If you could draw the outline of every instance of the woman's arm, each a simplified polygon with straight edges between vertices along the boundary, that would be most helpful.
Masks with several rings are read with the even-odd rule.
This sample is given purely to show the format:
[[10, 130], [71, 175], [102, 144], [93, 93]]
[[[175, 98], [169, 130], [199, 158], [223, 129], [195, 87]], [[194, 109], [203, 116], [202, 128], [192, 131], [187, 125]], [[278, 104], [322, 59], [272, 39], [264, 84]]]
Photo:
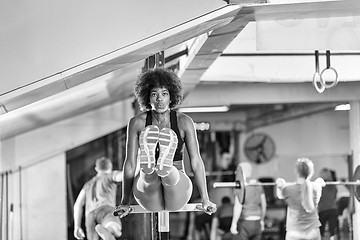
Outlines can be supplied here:
[[263, 193], [260, 195], [261, 199], [261, 222], [262, 232], [265, 228], [264, 221], [265, 219], [267, 207], [267, 203], [265, 193]]
[[283, 190], [286, 185], [286, 181], [282, 178], [277, 178], [276, 181], [276, 194], [279, 199], [284, 199], [283, 192]]
[[205, 173], [205, 169], [203, 161], [200, 155], [199, 146], [195, 129], [194, 124], [191, 118], [184, 114], [179, 117], [179, 123], [180, 128], [184, 131], [184, 138], [186, 146], [189, 156], [192, 169], [194, 173], [194, 178], [198, 188], [202, 201], [206, 213], [208, 207], [215, 208], [214, 213], [216, 210], [216, 205], [210, 202], [208, 194], [206, 179]]
[[320, 200], [322, 193], [322, 188], [325, 187], [325, 182], [322, 183], [322, 182], [317, 179], [316, 179], [313, 184], [313, 187], [315, 192], [314, 199], [314, 204], [316, 208]]
[[232, 220], [231, 224], [230, 231], [232, 234], [238, 234], [237, 225], [238, 222], [240, 218], [242, 210], [242, 205], [239, 200], [236, 194], [235, 195], [234, 205], [233, 212]]
[[130, 195], [132, 191], [136, 168], [137, 164], [138, 144], [138, 126], [142, 123], [135, 117], [129, 120], [127, 129], [126, 152], [125, 160], [124, 162], [123, 169], [122, 194], [121, 205], [129, 205], [129, 201]]

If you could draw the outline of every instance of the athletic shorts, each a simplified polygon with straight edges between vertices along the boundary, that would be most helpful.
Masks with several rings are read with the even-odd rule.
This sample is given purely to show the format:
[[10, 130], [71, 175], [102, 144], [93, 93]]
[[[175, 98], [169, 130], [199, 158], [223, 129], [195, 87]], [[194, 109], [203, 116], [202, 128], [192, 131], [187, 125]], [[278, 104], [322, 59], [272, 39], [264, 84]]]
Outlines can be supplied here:
[[119, 217], [116, 217], [113, 215], [114, 207], [107, 205], [103, 206], [102, 206], [86, 215], [85, 220], [87, 238], [91, 240], [92, 239], [96, 239], [97, 235], [96, 231], [95, 230], [95, 226], [98, 224], [104, 225], [109, 222], [114, 222], [120, 225], [121, 227], [121, 223]]

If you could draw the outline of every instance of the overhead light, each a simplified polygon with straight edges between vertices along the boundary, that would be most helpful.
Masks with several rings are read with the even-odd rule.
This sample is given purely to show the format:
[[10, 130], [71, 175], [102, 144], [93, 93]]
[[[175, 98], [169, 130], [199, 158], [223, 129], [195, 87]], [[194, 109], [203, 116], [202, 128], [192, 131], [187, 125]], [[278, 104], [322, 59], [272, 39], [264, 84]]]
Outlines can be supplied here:
[[335, 107], [335, 111], [347, 111], [351, 109], [351, 108], [350, 104], [341, 104]]
[[193, 112], [191, 113], [202, 112], [226, 112], [230, 109], [229, 108], [228, 106], [214, 106], [210, 107], [189, 107], [179, 108], [178, 111], [183, 112], [188, 112], [186, 113]]

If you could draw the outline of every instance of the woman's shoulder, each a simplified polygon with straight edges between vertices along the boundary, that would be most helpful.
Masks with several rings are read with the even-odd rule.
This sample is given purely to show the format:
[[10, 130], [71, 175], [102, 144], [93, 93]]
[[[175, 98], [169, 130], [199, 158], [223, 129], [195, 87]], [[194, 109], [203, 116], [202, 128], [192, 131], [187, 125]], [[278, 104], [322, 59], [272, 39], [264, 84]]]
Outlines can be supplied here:
[[186, 114], [185, 114], [181, 112], [177, 112], [177, 117], [178, 125], [180, 129], [187, 129], [191, 128], [191, 130], [194, 126], [194, 123], [191, 117]]
[[147, 112], [142, 112], [136, 115], [131, 118], [130, 117], [129, 123], [129, 127], [139, 127], [144, 128], [146, 120]]
[[177, 116], [178, 122], [185, 123], [193, 123], [193, 121], [191, 117], [184, 113], [177, 111]]

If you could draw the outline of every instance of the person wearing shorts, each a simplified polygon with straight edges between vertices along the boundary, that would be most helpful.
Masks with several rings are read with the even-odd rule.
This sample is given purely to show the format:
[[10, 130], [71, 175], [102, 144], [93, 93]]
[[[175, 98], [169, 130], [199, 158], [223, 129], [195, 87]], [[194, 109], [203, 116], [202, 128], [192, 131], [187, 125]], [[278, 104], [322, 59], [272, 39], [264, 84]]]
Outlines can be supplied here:
[[[178, 76], [170, 70], [162, 67], [150, 69], [140, 74], [134, 89], [135, 97], [143, 111], [130, 119], [127, 128], [126, 155], [123, 167], [124, 179], [122, 186], [122, 199], [116, 211], [122, 219], [130, 213], [130, 198], [132, 194], [139, 205], [145, 209], [154, 212], [165, 210], [172, 211], [177, 211], [187, 204], [191, 197], [193, 190], [192, 182], [185, 172], [185, 147], [188, 154], [191, 167], [194, 174], [194, 180], [200, 193], [201, 207], [205, 213], [210, 215], [216, 212], [216, 204], [212, 203], [209, 198], [205, 173], [205, 167], [199, 151], [199, 145], [193, 120], [187, 115], [175, 109], [181, 104], [183, 98], [182, 85]], [[140, 171], [136, 170], [139, 165]]]
[[86, 237], [90, 240], [98, 240], [100, 236], [103, 240], [112, 240], [122, 235], [122, 226], [119, 218], [112, 215], [116, 205], [116, 197], [117, 183], [122, 181], [123, 175], [121, 171], [112, 171], [112, 162], [107, 158], [103, 157], [96, 160], [96, 164], [95, 169], [98, 174], [85, 183], [76, 200], [74, 206], [74, 235], [76, 239], [85, 239], [85, 234], [81, 226], [83, 212], [83, 208], [85, 205], [85, 215]]
[[212, 219], [211, 228], [211, 235], [210, 240], [216, 240], [221, 239], [224, 234], [230, 233], [230, 228], [232, 220], [233, 213], [233, 209], [234, 205], [231, 201], [230, 197], [226, 196], [225, 195], [222, 199], [222, 205], [220, 206], [215, 214]]
[[317, 209], [321, 197], [322, 189], [322, 185], [325, 185], [324, 179], [320, 178], [314, 181], [310, 180], [314, 172], [314, 166], [312, 161], [307, 158], [299, 158], [296, 163], [295, 170], [297, 181], [294, 183], [286, 183], [285, 179], [279, 178], [276, 180], [277, 190], [277, 195], [279, 199], [284, 199], [287, 204], [286, 231], [286, 240], [321, 240], [320, 227], [321, 226]]
[[[266, 201], [266, 197], [262, 186], [245, 186], [246, 191], [244, 203], [240, 203], [239, 194], [238, 190], [235, 191], [235, 198], [233, 214], [230, 231], [234, 235], [233, 238], [235, 240], [261, 240], [264, 227], [264, 221], [266, 213], [267, 204]], [[255, 183], [258, 181], [255, 179], [251, 179], [252, 167], [250, 163], [246, 162], [243, 162], [238, 165], [236, 176], [237, 179], [243, 176], [243, 180], [250, 183]], [[243, 175], [239, 174], [241, 169]]]

